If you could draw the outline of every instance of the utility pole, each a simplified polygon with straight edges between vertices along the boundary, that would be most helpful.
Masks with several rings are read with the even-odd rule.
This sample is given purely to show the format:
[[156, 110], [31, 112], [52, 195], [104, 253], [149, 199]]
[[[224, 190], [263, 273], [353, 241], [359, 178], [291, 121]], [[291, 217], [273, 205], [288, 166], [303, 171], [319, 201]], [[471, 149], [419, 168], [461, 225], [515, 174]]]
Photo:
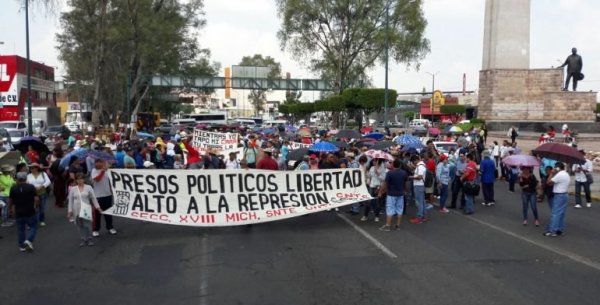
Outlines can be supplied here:
[[434, 100], [435, 82], [435, 76], [441, 72], [439, 71], [438, 71], [434, 73], [426, 72], [426, 73], [432, 76], [432, 85], [430, 103], [431, 119], [431, 123], [433, 126], [434, 118]]
[[26, 64], [27, 80], [27, 114], [28, 120], [27, 124], [28, 128], [28, 134], [33, 136], [32, 115], [31, 92], [31, 74], [30, 55], [29, 32], [29, 17], [28, 6], [29, 0], [25, 0], [25, 7], [26, 29], [26, 54], [27, 60]]
[[386, 23], [385, 30], [386, 28], [385, 39], [385, 78], [384, 101], [384, 129], [387, 134], [388, 128], [388, 95], [389, 97], [388, 90], [388, 76], [389, 54], [389, 10], [390, 2], [386, 6]]

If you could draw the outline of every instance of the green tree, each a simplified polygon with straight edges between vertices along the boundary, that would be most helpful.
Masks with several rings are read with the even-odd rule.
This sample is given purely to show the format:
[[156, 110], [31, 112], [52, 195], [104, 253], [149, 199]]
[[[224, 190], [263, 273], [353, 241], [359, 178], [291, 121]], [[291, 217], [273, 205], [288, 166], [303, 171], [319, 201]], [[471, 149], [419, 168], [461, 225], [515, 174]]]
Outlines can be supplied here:
[[461, 120], [462, 120], [463, 117], [466, 111], [466, 107], [463, 105], [444, 105], [440, 106], [440, 108], [441, 113], [449, 115], [452, 122], [455, 123]]
[[[264, 57], [260, 54], [256, 54], [252, 56], [244, 56], [239, 64], [243, 66], [267, 67], [269, 68], [269, 72], [267, 76], [268, 79], [275, 79], [281, 77], [281, 67], [280, 63], [275, 61], [275, 59], [269, 56]], [[266, 102], [266, 90], [254, 89], [250, 91], [248, 97], [251, 102], [254, 109], [255, 115], [258, 116], [259, 112], [263, 110]]]
[[[298, 61], [310, 63], [308, 67], [322, 76], [335, 81], [336, 91], [340, 93], [354, 82], [367, 79], [366, 72], [377, 63], [385, 61], [384, 52], [388, 45], [390, 60], [400, 63], [415, 64], [418, 68], [418, 63], [429, 51], [429, 42], [424, 36], [427, 23], [423, 15], [422, 0], [335, 0], [325, 1], [303, 0], [277, 0], [278, 14], [281, 20], [281, 26], [278, 35], [282, 48], [289, 50]], [[386, 8], [389, 8], [389, 21], [386, 23]]]
[[[204, 25], [202, 0], [174, 0], [170, 1], [158, 0], [71, 0], [67, 3], [71, 9], [61, 14], [61, 32], [57, 36], [59, 58], [65, 63], [67, 78], [77, 85], [80, 91], [90, 98], [96, 113], [105, 116], [122, 111], [125, 104], [131, 105], [133, 111], [123, 116], [127, 118], [136, 113], [149, 91], [148, 75], [157, 74], [177, 74], [207, 55], [198, 46], [195, 30]], [[131, 93], [128, 97], [126, 91]]]

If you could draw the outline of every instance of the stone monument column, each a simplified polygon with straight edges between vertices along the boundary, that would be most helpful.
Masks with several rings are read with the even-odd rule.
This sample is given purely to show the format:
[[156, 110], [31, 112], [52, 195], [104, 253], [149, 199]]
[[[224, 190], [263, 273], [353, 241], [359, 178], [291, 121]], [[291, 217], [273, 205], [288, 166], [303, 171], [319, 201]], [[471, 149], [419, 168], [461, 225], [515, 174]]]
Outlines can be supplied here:
[[[530, 22], [531, 0], [486, 0], [485, 13], [482, 71], [480, 73], [477, 116], [493, 124], [487, 126], [496, 129], [505, 129], [512, 125], [521, 125], [535, 123], [541, 126], [550, 122], [594, 122], [595, 116], [596, 92], [562, 92], [563, 69], [530, 69]], [[556, 46], [557, 50], [570, 48], [571, 46]]]
[[483, 53], [483, 61], [482, 70], [497, 69], [529, 69], [530, 61], [530, 16], [531, 0], [486, 0], [485, 15]]

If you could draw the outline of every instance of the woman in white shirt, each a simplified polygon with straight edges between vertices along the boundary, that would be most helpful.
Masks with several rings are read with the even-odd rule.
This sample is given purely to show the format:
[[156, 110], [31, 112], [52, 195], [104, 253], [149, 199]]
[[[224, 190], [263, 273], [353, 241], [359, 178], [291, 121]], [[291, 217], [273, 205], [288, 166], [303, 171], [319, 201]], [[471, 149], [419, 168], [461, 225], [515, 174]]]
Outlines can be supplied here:
[[37, 163], [32, 163], [30, 166], [30, 172], [27, 177], [27, 183], [32, 185], [35, 187], [37, 194], [39, 198], [39, 205], [38, 220], [40, 226], [45, 226], [45, 207], [48, 197], [47, 190], [51, 183], [50, 179], [46, 173], [40, 170], [40, 165]]
[[366, 221], [372, 208], [375, 218], [375, 222], [379, 222], [379, 215], [381, 211], [383, 204], [383, 197], [378, 197], [378, 192], [380, 187], [385, 179], [387, 171], [386, 166], [386, 161], [382, 159], [373, 159], [372, 164], [366, 174], [367, 179], [370, 193], [373, 198], [366, 207], [365, 210], [364, 215], [361, 219], [361, 221]]
[[[92, 215], [94, 209], [101, 211], [93, 189], [90, 185], [85, 184], [85, 177], [83, 173], [77, 173], [75, 179], [77, 185], [71, 188], [68, 195], [68, 213], [67, 217], [72, 221], [74, 221], [79, 230], [81, 238], [80, 247], [87, 245], [88, 246], [92, 246], [95, 244], [91, 241], [92, 235], [91, 227]], [[89, 213], [83, 213], [87, 211]]]

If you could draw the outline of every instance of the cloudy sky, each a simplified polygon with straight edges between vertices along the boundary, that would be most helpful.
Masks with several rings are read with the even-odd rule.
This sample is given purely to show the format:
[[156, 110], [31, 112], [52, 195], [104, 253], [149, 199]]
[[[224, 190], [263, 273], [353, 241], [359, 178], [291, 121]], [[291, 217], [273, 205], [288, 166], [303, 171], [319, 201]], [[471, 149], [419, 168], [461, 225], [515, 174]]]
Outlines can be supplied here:
[[[478, 86], [478, 72], [481, 68], [484, 12], [485, 0], [424, 0], [424, 12], [428, 21], [427, 36], [431, 42], [431, 53], [422, 61], [420, 71], [408, 69], [404, 65], [394, 63], [390, 65], [389, 87], [400, 92], [410, 92], [421, 91], [424, 86], [429, 90], [431, 86], [431, 76], [425, 72], [439, 72], [436, 77], [436, 88], [445, 91], [462, 90], [462, 74], [467, 73], [467, 90], [476, 90]], [[277, 14], [274, 0], [205, 0], [207, 25], [199, 35], [202, 46], [212, 49], [212, 58], [224, 67], [237, 64], [243, 56], [258, 53], [272, 56], [281, 62], [283, 71], [292, 73], [293, 78], [314, 77], [302, 64], [293, 60], [290, 55], [280, 50], [276, 34], [280, 24]], [[600, 40], [597, 35], [600, 25], [600, 0], [532, 0], [531, 43], [531, 68], [541, 68], [555, 66], [563, 62], [573, 46], [578, 48], [583, 58], [586, 78], [579, 86], [580, 90], [600, 90]], [[55, 33], [60, 30], [57, 16], [46, 17], [37, 11], [31, 21], [31, 55], [33, 59], [58, 67], [57, 75], [63, 74], [62, 65], [57, 59]], [[21, 0], [0, 0], [3, 4], [0, 13], [0, 41], [5, 42], [0, 47], [0, 54], [14, 54], [25, 55], [25, 40], [24, 13], [20, 6]], [[384, 87], [384, 67], [378, 67], [369, 72], [376, 86]]]

